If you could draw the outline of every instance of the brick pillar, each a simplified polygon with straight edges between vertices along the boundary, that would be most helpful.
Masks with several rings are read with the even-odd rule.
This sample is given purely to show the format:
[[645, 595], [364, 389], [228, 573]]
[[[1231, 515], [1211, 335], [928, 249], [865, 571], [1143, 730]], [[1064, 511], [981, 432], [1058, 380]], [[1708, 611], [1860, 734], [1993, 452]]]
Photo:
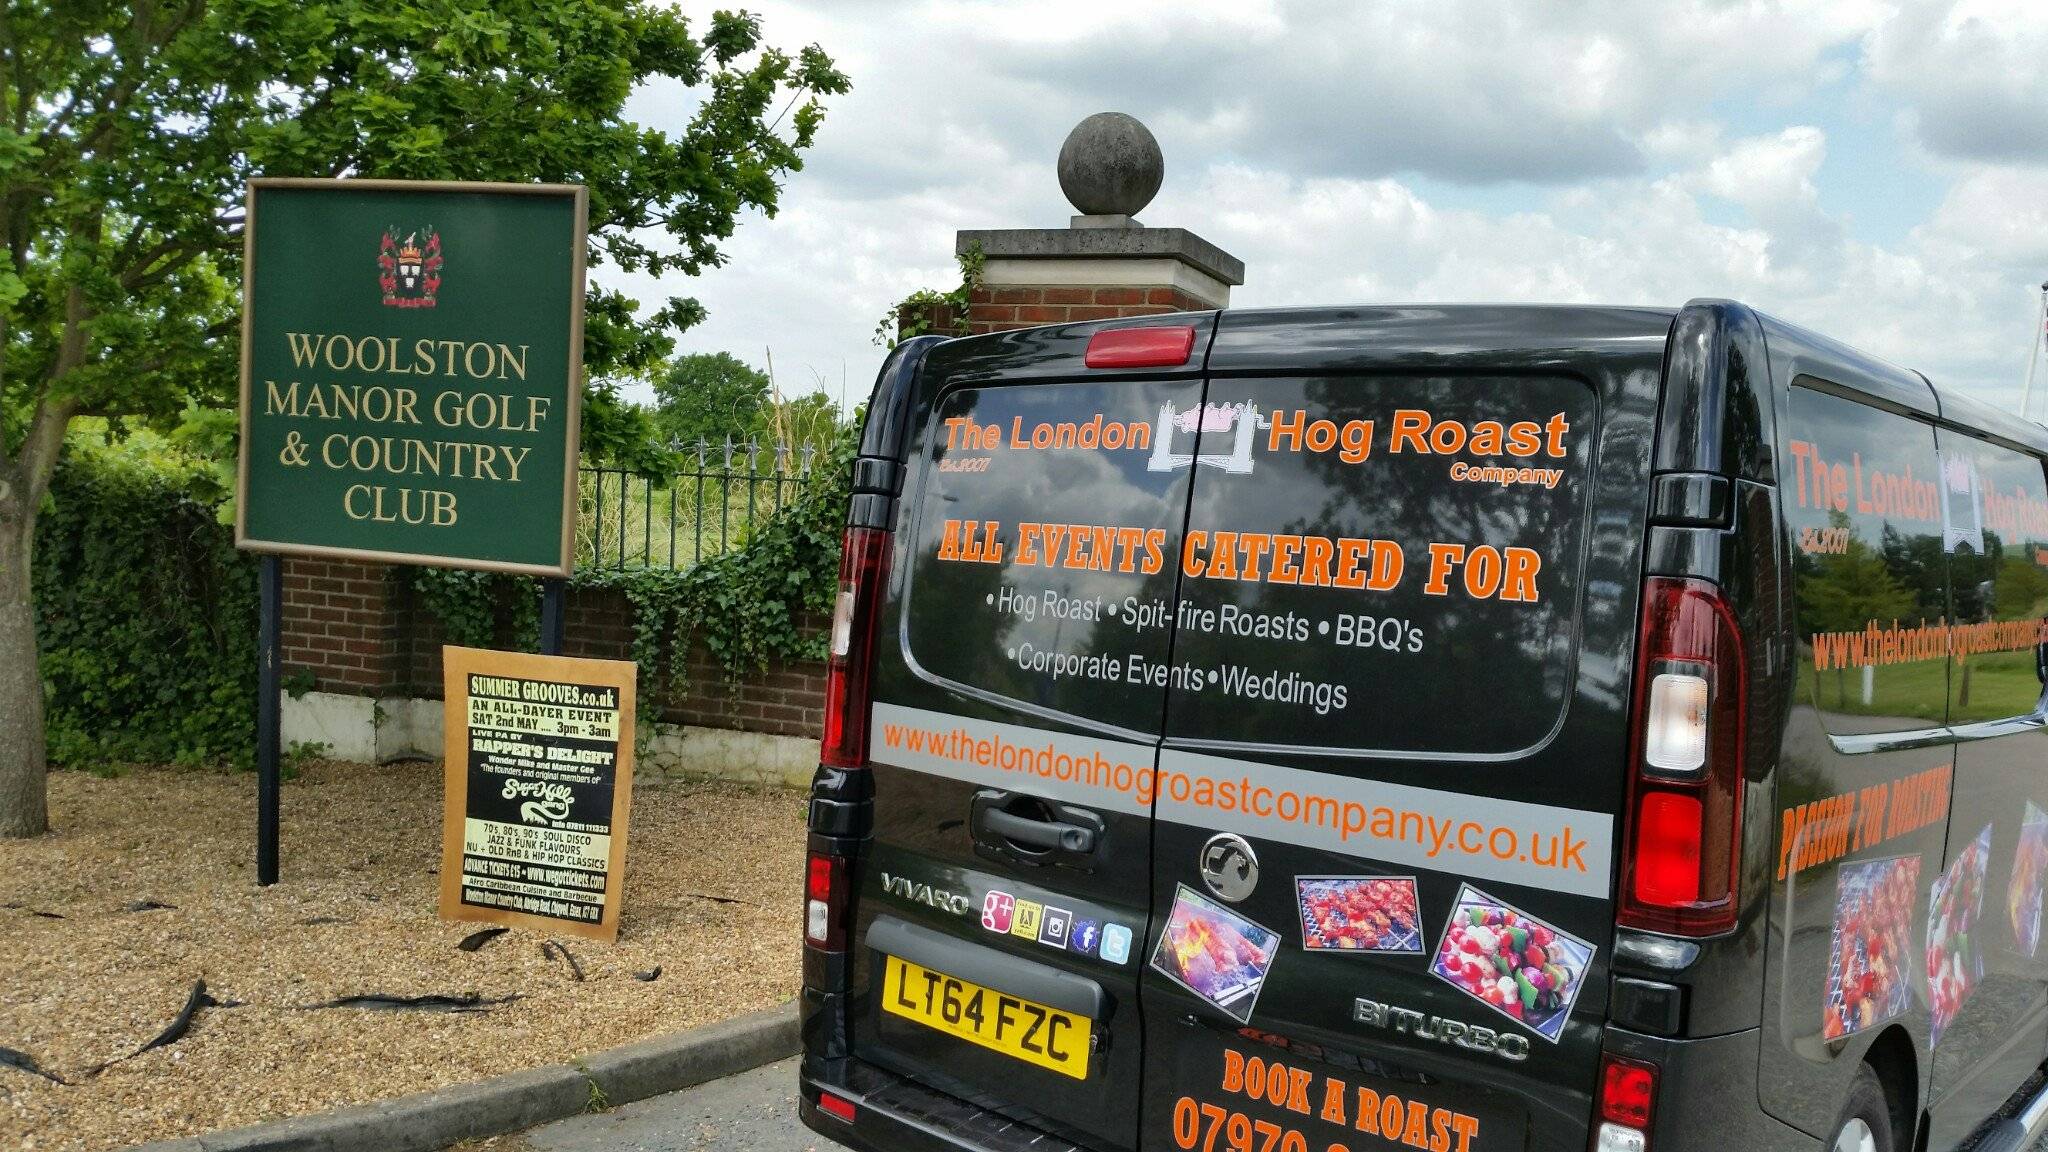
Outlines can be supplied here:
[[372, 696], [402, 690], [408, 654], [402, 641], [401, 615], [406, 591], [398, 570], [384, 565], [349, 561], [287, 557], [283, 565], [284, 592], [281, 628], [286, 676], [302, 668], [313, 673], [316, 691]]
[[1231, 287], [1243, 283], [1243, 263], [1184, 228], [1146, 228], [1128, 217], [1076, 216], [1068, 229], [965, 230], [957, 234], [956, 249], [962, 255], [978, 245], [985, 259], [981, 284], [971, 295], [967, 324], [970, 335], [1052, 324], [1227, 307]]

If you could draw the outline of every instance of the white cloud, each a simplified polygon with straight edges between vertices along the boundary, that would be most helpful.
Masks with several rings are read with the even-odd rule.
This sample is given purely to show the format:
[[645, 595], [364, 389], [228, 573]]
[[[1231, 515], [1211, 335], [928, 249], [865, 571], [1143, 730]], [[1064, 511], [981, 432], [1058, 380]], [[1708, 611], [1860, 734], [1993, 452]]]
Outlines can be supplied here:
[[2048, 8], [2033, 0], [1920, 0], [1902, 5], [1868, 37], [1864, 64], [1874, 85], [1909, 102], [1906, 123], [1922, 145], [1938, 155], [1972, 161], [2048, 163], [2048, 15]]
[[[770, 346], [784, 387], [807, 387], [815, 375], [864, 396], [883, 353], [868, 339], [886, 307], [912, 288], [951, 286], [953, 234], [960, 228], [1061, 225], [1068, 213], [1051, 168], [1061, 137], [1084, 114], [1111, 108], [1139, 114], [1162, 140], [1169, 175], [1146, 221], [1192, 228], [1247, 262], [1238, 306], [1407, 300], [1678, 304], [1696, 296], [1733, 296], [1998, 400], [2015, 397], [2036, 286], [2048, 271], [2048, 174], [2025, 157], [2029, 117], [2048, 115], [2040, 5], [1926, 4], [1561, 0], [1508, 7], [1468, 1], [1237, 3], [886, 4], [763, 3], [769, 43], [821, 42], [854, 78], [854, 92], [833, 102], [807, 170], [789, 181], [779, 218], [746, 220], [727, 247], [733, 262], [692, 281], [624, 284], [645, 296], [697, 294], [712, 318], [682, 342], [760, 362]], [[1883, 171], [1850, 164], [1865, 186], [1846, 188], [1830, 163], [1830, 118], [1843, 107], [1909, 116], [1950, 188], [1921, 225], [1875, 243], [1838, 217], [1884, 199]], [[2011, 131], [1972, 108], [1993, 93]], [[650, 119], [679, 114], [649, 98]]]

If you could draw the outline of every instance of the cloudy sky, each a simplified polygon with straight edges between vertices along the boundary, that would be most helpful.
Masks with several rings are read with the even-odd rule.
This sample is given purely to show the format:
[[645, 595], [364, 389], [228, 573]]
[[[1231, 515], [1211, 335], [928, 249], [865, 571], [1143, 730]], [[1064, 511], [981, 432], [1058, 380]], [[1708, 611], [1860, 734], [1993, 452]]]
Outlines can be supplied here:
[[[888, 3], [881, 0], [751, 1], [772, 44], [821, 43], [853, 78], [854, 92], [833, 102], [807, 168], [788, 182], [777, 218], [748, 218], [728, 246], [731, 264], [690, 281], [612, 281], [645, 299], [695, 294], [711, 318], [682, 337], [685, 351], [725, 350], [760, 365], [768, 348], [785, 391], [824, 385], [864, 397], [883, 354], [870, 337], [890, 303], [915, 288], [958, 283], [951, 256], [956, 229], [1064, 225], [1069, 213], [1052, 168], [1063, 136], [1085, 114], [1118, 109], [1143, 119], [1162, 143], [1168, 174], [1145, 222], [1190, 228], [1246, 262], [1232, 305], [1489, 300], [1675, 305], [1695, 296], [1733, 296], [2007, 405], [2016, 406], [2041, 282], [2048, 277], [2048, 6], [2036, 0], [1550, 2], [1191, 0]], [[632, 113], [649, 124], [680, 123], [691, 111], [687, 93], [653, 88], [637, 96]]]

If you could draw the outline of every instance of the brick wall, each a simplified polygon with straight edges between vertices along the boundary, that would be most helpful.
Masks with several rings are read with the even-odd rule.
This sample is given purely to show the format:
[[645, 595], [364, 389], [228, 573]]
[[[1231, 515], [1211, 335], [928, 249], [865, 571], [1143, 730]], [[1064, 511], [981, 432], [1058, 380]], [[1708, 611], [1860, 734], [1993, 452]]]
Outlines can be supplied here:
[[[375, 564], [287, 559], [282, 627], [287, 676], [302, 668], [313, 675], [315, 690], [342, 694], [437, 699], [441, 696], [441, 648], [447, 639], [440, 623], [418, 600], [401, 570]], [[724, 670], [699, 646], [687, 658], [687, 682], [680, 692], [642, 683], [640, 709], [656, 708], [659, 721], [816, 739], [822, 730], [825, 671], [823, 663], [776, 664], [729, 687]], [[565, 655], [631, 661], [634, 633], [632, 604], [617, 590], [571, 588], [567, 600]], [[511, 611], [501, 605], [499, 643], [511, 646]], [[801, 621], [807, 631], [823, 631], [824, 620]]]
[[[380, 565], [340, 561], [286, 559], [283, 622], [286, 673], [311, 672], [316, 690], [356, 695], [440, 698], [443, 631], [399, 570]], [[679, 693], [642, 683], [642, 711], [655, 706], [665, 722], [813, 738], [821, 734], [825, 671], [822, 663], [791, 664], [748, 675], [735, 689], [728, 686], [723, 670], [701, 649], [687, 656], [687, 683]], [[971, 294], [966, 327], [974, 335], [1058, 323], [1204, 310], [1211, 306], [1174, 286], [1006, 286], [980, 287]], [[571, 656], [631, 660], [634, 610], [621, 592], [571, 588], [567, 606], [566, 653]], [[502, 611], [500, 643], [510, 646], [510, 608]], [[820, 631], [826, 622], [813, 619], [805, 625]]]
[[1206, 309], [1210, 306], [1179, 289], [1165, 286], [1100, 287], [1032, 286], [977, 287], [971, 294], [967, 327], [971, 335], [1058, 323], [1108, 319]]
[[322, 560], [289, 557], [284, 560], [281, 625], [283, 656], [287, 672], [300, 668], [313, 674], [316, 690], [354, 694], [377, 694], [395, 690], [401, 679], [405, 648], [402, 639], [404, 589], [388, 566], [348, 561]]

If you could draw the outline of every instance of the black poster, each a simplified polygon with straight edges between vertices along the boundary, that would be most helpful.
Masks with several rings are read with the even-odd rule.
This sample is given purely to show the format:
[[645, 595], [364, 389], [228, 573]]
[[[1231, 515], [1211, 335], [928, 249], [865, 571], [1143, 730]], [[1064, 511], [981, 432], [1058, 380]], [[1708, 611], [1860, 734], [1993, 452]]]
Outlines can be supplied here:
[[601, 922], [613, 849], [612, 821], [622, 728], [620, 691], [615, 687], [471, 672], [467, 676], [467, 773], [459, 901], [466, 906], [504, 910], [585, 924]]

